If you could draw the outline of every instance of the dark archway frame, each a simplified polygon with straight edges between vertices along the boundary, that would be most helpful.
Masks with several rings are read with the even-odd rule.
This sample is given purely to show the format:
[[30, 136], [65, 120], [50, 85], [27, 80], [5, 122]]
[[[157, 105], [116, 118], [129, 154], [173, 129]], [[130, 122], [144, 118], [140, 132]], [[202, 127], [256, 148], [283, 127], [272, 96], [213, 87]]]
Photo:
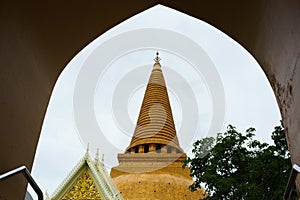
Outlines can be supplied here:
[[[186, 1], [156, 0], [143, 1], [137, 0], [112, 2], [104, 1], [52, 1], [46, 2], [31, 0], [27, 1], [2, 1], [0, 8], [0, 23], [1, 27], [0, 36], [0, 64], [1, 68], [0, 79], [1, 136], [0, 143], [1, 152], [0, 161], [0, 173], [11, 170], [17, 166], [24, 165], [31, 169], [42, 124], [52, 90], [57, 78], [70, 59], [81, 49], [95, 38], [124, 20], [146, 9], [158, 4], [164, 5], [188, 14], [211, 24], [224, 32], [244, 46], [257, 60], [268, 77], [276, 96], [287, 132], [287, 136], [293, 164], [300, 164], [300, 111], [299, 107], [300, 103], [300, 60], [300, 2], [296, 0], [281, 1], [277, 0], [270, 2], [258, 0], [249, 0], [245, 1], [233, 0], [226, 1], [212, 0], [199, 1], [195, 0]], [[0, 183], [0, 198], [15, 199], [21, 199], [25, 194], [26, 182], [20, 177], [16, 177]], [[300, 183], [297, 183], [298, 191], [300, 188]]]

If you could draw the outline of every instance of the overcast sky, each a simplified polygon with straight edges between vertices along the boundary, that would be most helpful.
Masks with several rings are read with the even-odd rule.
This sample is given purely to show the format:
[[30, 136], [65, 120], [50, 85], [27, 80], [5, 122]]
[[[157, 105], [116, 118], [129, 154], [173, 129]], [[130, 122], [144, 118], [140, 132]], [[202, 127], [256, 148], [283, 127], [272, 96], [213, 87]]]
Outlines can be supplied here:
[[[210, 131], [223, 132], [228, 124], [236, 126], [239, 131], [243, 132], [250, 127], [256, 127], [257, 139], [267, 142], [271, 141], [270, 136], [274, 126], [278, 125], [281, 118], [277, 104], [269, 83], [260, 67], [252, 56], [236, 42], [220, 31], [204, 22], [163, 6], [156, 6], [129, 19], [100, 36], [78, 54], [66, 67], [58, 79], [52, 94], [45, 118], [33, 166], [33, 175], [43, 191], [51, 195], [84, 154], [87, 144], [90, 143], [91, 155], [99, 148], [100, 154], [104, 154], [107, 168], [117, 165], [117, 153], [122, 153], [129, 144], [133, 129], [137, 119], [147, 81], [151, 72], [154, 57], [157, 49], [160, 53], [162, 68], [168, 88], [180, 144], [190, 156], [190, 146], [194, 140], [210, 135]], [[87, 113], [88, 107], [93, 108], [94, 121], [82, 117]], [[166, 39], [157, 44], [159, 38], [169, 37], [169, 33], [179, 40], [170, 42]], [[94, 87], [93, 94], [88, 94], [89, 89], [81, 89], [89, 86]], [[143, 42], [153, 40], [153, 46], [148, 46]], [[125, 105], [125, 109], [119, 109], [119, 105]], [[152, 31], [160, 33], [158, 38]], [[92, 135], [100, 131], [101, 135]], [[125, 40], [118, 42], [118, 37]], [[85, 101], [92, 105], [84, 105]]]

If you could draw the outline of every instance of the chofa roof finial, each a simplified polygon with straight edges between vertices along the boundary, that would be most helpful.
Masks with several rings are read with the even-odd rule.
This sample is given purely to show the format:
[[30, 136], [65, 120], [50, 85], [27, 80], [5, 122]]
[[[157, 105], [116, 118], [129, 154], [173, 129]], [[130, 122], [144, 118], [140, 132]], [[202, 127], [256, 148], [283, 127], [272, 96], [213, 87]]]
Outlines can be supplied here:
[[96, 155], [95, 154], [95, 159], [94, 159], [97, 163], [99, 160], [99, 148], [97, 148]]
[[85, 156], [84, 156], [86, 160], [88, 158], [89, 154], [89, 143], [88, 142], [86, 149]]

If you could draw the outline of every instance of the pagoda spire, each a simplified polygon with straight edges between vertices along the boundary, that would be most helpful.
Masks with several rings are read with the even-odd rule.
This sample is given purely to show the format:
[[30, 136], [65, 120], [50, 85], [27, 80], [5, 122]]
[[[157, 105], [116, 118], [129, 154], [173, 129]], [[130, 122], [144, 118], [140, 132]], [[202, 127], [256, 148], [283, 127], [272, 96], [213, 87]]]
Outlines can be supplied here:
[[159, 52], [157, 52], [156, 55], [155, 59], [153, 60], [157, 63], [160, 63], [158, 62], [162, 59], [159, 57]]
[[[168, 94], [165, 82], [160, 63], [161, 57], [160, 59], [158, 51], [154, 60], [155, 61], [147, 86], [142, 104], [136, 126], [130, 145], [127, 147], [126, 151], [130, 152], [137, 151], [136, 149], [141, 145], [145, 146], [146, 145], [156, 146], [156, 150], [158, 150], [157, 146], [161, 147], [165, 146], [169, 146], [175, 148], [177, 152], [184, 153], [179, 144], [176, 132], [172, 113]], [[149, 150], [145, 149], [143, 153]]]

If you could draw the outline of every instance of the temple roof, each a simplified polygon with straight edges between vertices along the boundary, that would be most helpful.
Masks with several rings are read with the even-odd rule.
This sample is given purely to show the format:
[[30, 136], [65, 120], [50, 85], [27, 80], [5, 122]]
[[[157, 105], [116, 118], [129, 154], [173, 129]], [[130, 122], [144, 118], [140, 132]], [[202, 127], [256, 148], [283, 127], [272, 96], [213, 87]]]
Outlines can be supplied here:
[[118, 190], [114, 184], [107, 171], [103, 163], [99, 159], [97, 155], [93, 161], [89, 156], [88, 149], [86, 153], [69, 174], [63, 181], [51, 196], [47, 196], [45, 200], [68, 199], [80, 198], [85, 199], [97, 199], [95, 200], [110, 199], [121, 200], [123, 199]]
[[125, 151], [127, 151], [139, 145], [150, 144], [158, 144], [171, 146], [176, 148], [178, 151], [183, 152], [179, 144], [175, 128], [173, 117], [166, 85], [160, 63], [160, 59], [157, 54], [149, 80], [147, 86], [142, 104], [134, 133], [130, 144]]

